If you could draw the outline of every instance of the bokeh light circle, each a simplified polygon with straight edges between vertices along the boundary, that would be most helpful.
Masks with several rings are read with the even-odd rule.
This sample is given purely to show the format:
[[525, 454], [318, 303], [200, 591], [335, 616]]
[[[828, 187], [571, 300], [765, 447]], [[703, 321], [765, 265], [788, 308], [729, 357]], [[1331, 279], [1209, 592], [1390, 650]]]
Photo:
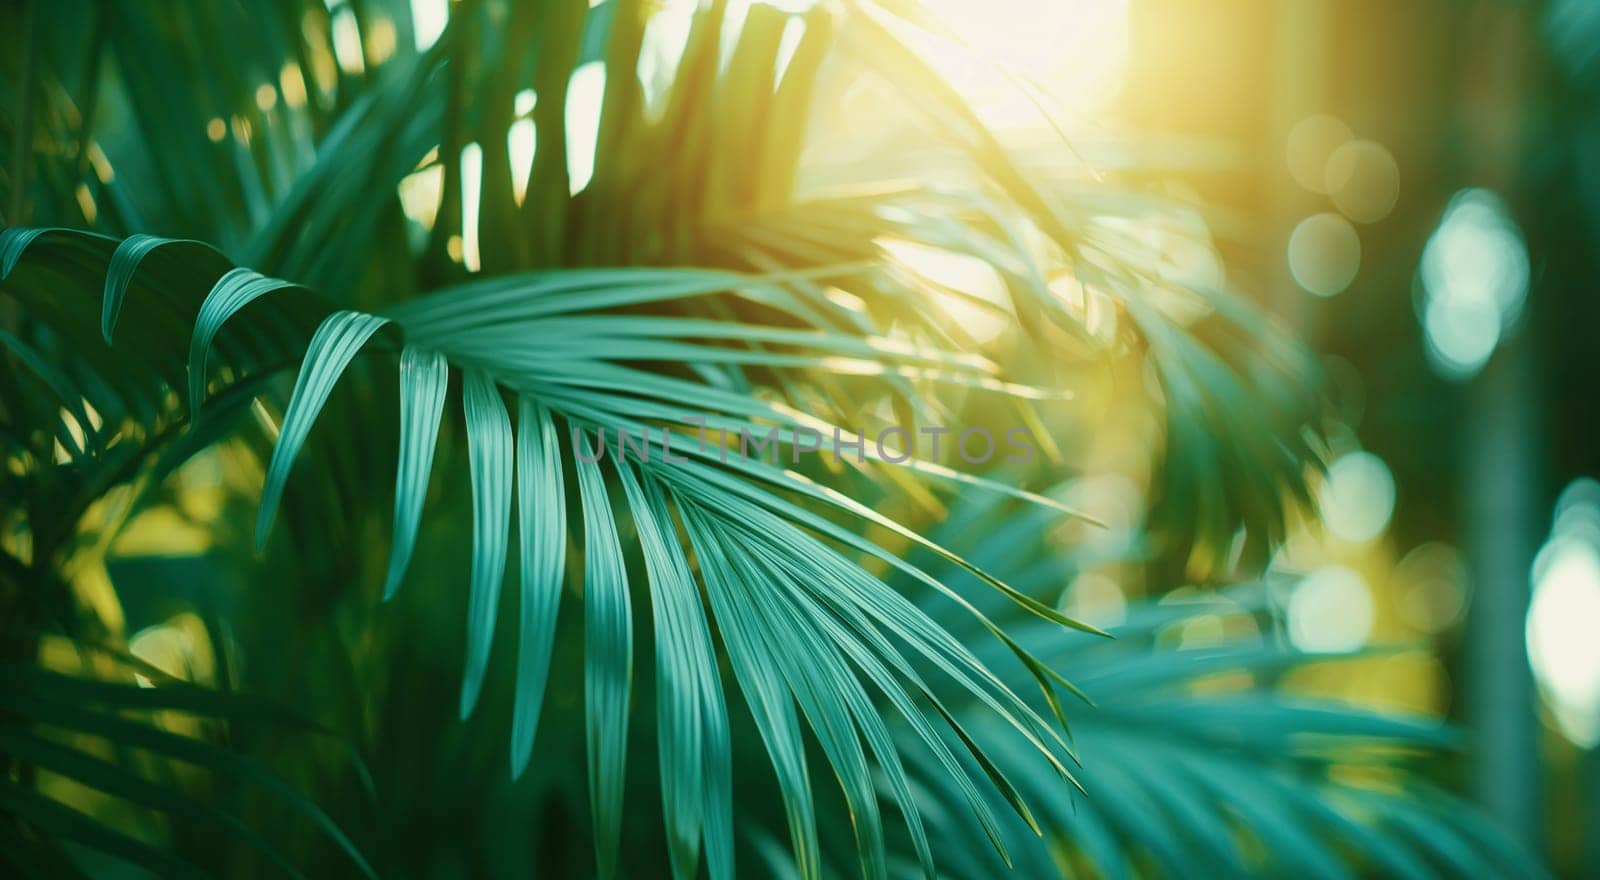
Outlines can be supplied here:
[[1392, 517], [1395, 501], [1395, 484], [1389, 469], [1381, 458], [1363, 450], [1343, 454], [1331, 464], [1318, 496], [1319, 512], [1326, 528], [1338, 538], [1354, 543], [1371, 541], [1383, 532]]
[[1536, 557], [1531, 570], [1533, 593], [1525, 624], [1528, 658], [1542, 695], [1558, 727], [1567, 738], [1585, 749], [1600, 745], [1600, 641], [1594, 637], [1594, 623], [1600, 619], [1600, 483], [1582, 477], [1570, 483], [1556, 504], [1551, 535]]
[[1308, 292], [1324, 297], [1336, 295], [1346, 289], [1354, 279], [1360, 267], [1361, 249], [1359, 237], [1350, 222], [1340, 215], [1332, 213], [1319, 213], [1300, 222], [1291, 233], [1288, 245], [1288, 264], [1294, 280]]
[[1360, 223], [1374, 223], [1387, 217], [1393, 209], [1398, 198], [1400, 174], [1398, 165], [1390, 152], [1380, 144], [1370, 140], [1352, 140], [1341, 145], [1329, 156], [1325, 170], [1327, 191], [1342, 214], [1351, 220]]
[[1311, 652], [1344, 652], [1361, 648], [1370, 634], [1376, 616], [1372, 595], [1364, 577], [1348, 567], [1335, 565], [1321, 568], [1307, 576], [1295, 586], [1288, 603], [1288, 623], [1291, 642], [1301, 650]]
[[1438, 373], [1450, 379], [1466, 379], [1478, 373], [1520, 315], [1525, 303], [1529, 281], [1529, 258], [1521, 233], [1503, 201], [1487, 190], [1467, 189], [1452, 198], [1439, 225], [1424, 249], [1420, 270], [1423, 296], [1419, 306], [1430, 361]]
[[1578, 539], [1558, 536], [1543, 548], [1535, 565], [1534, 592], [1525, 627], [1530, 664], [1564, 734], [1585, 748], [1600, 744], [1600, 640], [1594, 637], [1594, 623], [1600, 619], [1600, 554], [1593, 545]]
[[1404, 622], [1423, 633], [1434, 634], [1445, 631], [1460, 620], [1467, 604], [1468, 569], [1460, 551], [1451, 545], [1439, 542], [1423, 543], [1405, 555], [1396, 566], [1393, 579], [1397, 587], [1396, 608]]
[[1496, 348], [1501, 334], [1501, 317], [1489, 303], [1460, 299], [1432, 298], [1425, 307], [1424, 324], [1428, 355], [1436, 370], [1449, 378], [1465, 378], [1478, 373]]

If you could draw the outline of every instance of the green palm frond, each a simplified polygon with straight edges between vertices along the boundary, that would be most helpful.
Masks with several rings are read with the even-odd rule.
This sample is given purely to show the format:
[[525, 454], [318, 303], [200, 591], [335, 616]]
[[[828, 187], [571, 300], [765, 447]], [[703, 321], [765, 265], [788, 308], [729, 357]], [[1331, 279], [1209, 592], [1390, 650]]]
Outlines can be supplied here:
[[[0, 304], [19, 309], [31, 319], [13, 332], [0, 331], [0, 347], [10, 363], [0, 387], [0, 444], [22, 466], [5, 470], [0, 480], [33, 534], [29, 559], [19, 562], [45, 571], [72, 553], [75, 534], [88, 508], [117, 486], [132, 485], [143, 495], [196, 453], [226, 434], [272, 375], [292, 363], [317, 317], [313, 302], [299, 290], [251, 311], [254, 331], [219, 333], [213, 343], [231, 367], [215, 388], [213, 417], [207, 425], [192, 426], [172, 389], [183, 387], [186, 368], [181, 351], [162, 341], [186, 336], [208, 291], [206, 280], [228, 264], [211, 248], [181, 241], [146, 254], [137, 275], [116, 256], [139, 248], [148, 239], [130, 239], [124, 249], [106, 237], [62, 230], [0, 230]], [[119, 346], [107, 345], [124, 300], [133, 302]], [[124, 506], [123, 517], [137, 508], [137, 501]], [[20, 259], [26, 249], [38, 259]]]
[[292, 877], [303, 876], [275, 843], [240, 816], [219, 808], [217, 801], [184, 785], [173, 769], [177, 764], [210, 774], [218, 788], [249, 789], [269, 796], [278, 808], [293, 813], [333, 841], [364, 876], [377, 877], [355, 845], [321, 808], [256, 760], [205, 738], [164, 728], [155, 713], [173, 713], [218, 727], [233, 719], [304, 727], [304, 723], [266, 709], [255, 701], [164, 679], [156, 686], [137, 686], [123, 676], [81, 677], [9, 662], [0, 666], [0, 751], [7, 775], [0, 779], [0, 801], [8, 820], [0, 828], [0, 860], [22, 875], [85, 876], [60, 847], [65, 842], [111, 856], [164, 877], [207, 877], [219, 866], [198, 866], [149, 841], [109, 827], [10, 774], [17, 766], [26, 767], [30, 778], [42, 771], [181, 822], [234, 838]]
[[[1078, 684], [1095, 704], [1073, 720], [1073, 742], [1083, 762], [1075, 774], [1083, 790], [1059, 784], [1035, 750], [990, 722], [977, 707], [956, 706], [982, 751], [1019, 784], [1045, 832], [1043, 838], [1012, 816], [1000, 831], [1015, 868], [1026, 876], [1278, 876], [1292, 874], [1332, 878], [1376, 875], [1401, 877], [1476, 876], [1487, 870], [1514, 876], [1544, 876], [1541, 867], [1471, 805], [1439, 789], [1418, 772], [1420, 761], [1460, 747], [1459, 733], [1434, 718], [1385, 713], [1283, 691], [1279, 679], [1297, 667], [1360, 659], [1368, 653], [1306, 653], [1283, 643], [1270, 580], [1193, 597], [1131, 602], [1109, 641], [1037, 626], [999, 609], [995, 616], [1030, 652]], [[955, 803], [959, 793], [933, 761], [923, 761], [916, 775], [940, 839], [966, 841], [946, 848], [951, 876], [994, 877], [1007, 868], [983, 842], [993, 832], [952, 811], [934, 811], [930, 805]], [[1078, 564], [1038, 543], [1018, 541], [989, 556], [997, 572], [1024, 589], [1050, 589]], [[1026, 534], [1049, 522], [1044, 512], [1017, 513], [1006, 505], [979, 502], [954, 511], [950, 526], [933, 534], [960, 549], [965, 534]], [[1182, 647], [1180, 635], [1197, 620], [1232, 634], [1196, 647]], [[1003, 671], [1006, 658], [980, 650], [980, 659]], [[944, 572], [951, 583], [961, 584], [960, 572]]]
[[[1268, 687], [1223, 694], [1194, 690], [1217, 676], [1242, 675], [1266, 683], [1272, 674], [1295, 666], [1348, 659], [1243, 643], [1190, 651], [1148, 647], [1151, 634], [1205, 616], [1195, 608], [1132, 607], [1129, 628], [1114, 627], [1119, 654], [1099, 658], [1093, 649], [1056, 651], [1051, 663], [1074, 677], [1097, 704], [1074, 724], [1074, 739], [1085, 765], [1079, 774], [1086, 796], [1037, 784], [1046, 768], [987, 725], [977, 733], [983, 750], [1025, 785], [1025, 795], [1040, 811], [1048, 836], [1069, 855], [1063, 856], [1014, 827], [1010, 836], [1025, 853], [1018, 865], [1034, 864], [1039, 872], [1071, 874], [1071, 865], [1091, 865], [1101, 877], [1140, 876], [1151, 869], [1163, 875], [1304, 873], [1319, 877], [1476, 875], [1487, 865], [1516, 876], [1538, 876], [1540, 869], [1467, 804], [1437, 790], [1393, 759], [1455, 746], [1455, 736], [1432, 720], [1389, 716], [1283, 694]], [[966, 876], [992, 876], [981, 855], [960, 871]], [[1211, 611], [1239, 614], [1237, 605]], [[947, 834], [966, 825], [956, 820]]]
[[[832, 427], [756, 396], [626, 365], [714, 363], [752, 353], [744, 348], [676, 340], [704, 336], [782, 342], [801, 365], [819, 369], [838, 351], [873, 351], [883, 368], [934, 362], [955, 375], [994, 381], [981, 362], [842, 334], [751, 325], [715, 327], [678, 318], [604, 311], [733, 291], [758, 302], [787, 302], [782, 276], [747, 277], [703, 270], [586, 270], [536, 274], [479, 282], [406, 303], [383, 316], [334, 311], [313, 334], [268, 468], [257, 537], [263, 542], [296, 455], [334, 384], [365, 342], [391, 321], [402, 329], [409, 367], [438, 353], [461, 371], [474, 499], [473, 570], [462, 715], [471, 714], [487, 665], [507, 551], [514, 436], [500, 388], [516, 393], [524, 438], [554, 460], [523, 472], [555, 475], [564, 446], [574, 464], [582, 509], [587, 684], [597, 852], [604, 860], [620, 827], [625, 744], [612, 733], [626, 729], [631, 672], [632, 602], [610, 497], [586, 430], [636, 431], [655, 425], [661, 446], [656, 455], [615, 445], [612, 455], [636, 530], [655, 529], [660, 541], [647, 567], [654, 589], [688, 591], [674, 600], [700, 602], [682, 552], [665, 550], [673, 510], [683, 523], [732, 665], [790, 795], [797, 852], [815, 853], [804, 764], [795, 764], [801, 737], [790, 699], [798, 701], [852, 798], [868, 873], [879, 873], [882, 832], [857, 733], [868, 738], [881, 769], [898, 767], [900, 759], [846, 660], [905, 672], [904, 643], [915, 648], [1034, 744], [1065, 778], [1072, 774], [1055, 752], [1067, 748], [1059, 732], [954, 639], [841, 551], [871, 554], [948, 595], [941, 582], [812, 509], [819, 506], [892, 531], [955, 563], [1049, 623], [1095, 631], [1024, 595], [865, 505], [771, 462], [737, 456], [671, 429], [698, 416], [717, 431], [776, 433], [780, 447], [796, 448], [799, 430]], [[221, 275], [197, 313], [189, 383], [207, 372], [208, 341], [235, 311], [290, 286], [235, 269]], [[535, 676], [517, 687], [538, 694], [548, 662], [548, 614], [529, 614], [519, 665]], [[1059, 723], [1066, 723], [1054, 689], [1066, 681], [1032, 658], [979, 613], [978, 619], [1030, 669]], [[663, 764], [666, 793], [727, 758], [685, 749], [679, 765]], [[428, 482], [403, 458], [397, 486], [397, 509], [419, 509]], [[809, 647], [834, 661], [825, 679], [810, 665], [793, 665], [803, 634], [819, 628], [828, 638]], [[897, 702], [908, 706], [925, 686], [884, 673], [877, 686], [897, 688]], [[732, 864], [727, 834], [707, 835], [709, 864]], [[524, 766], [534, 729], [525, 722], [513, 747], [513, 768]], [[827, 613], [856, 615], [860, 632], [823, 628]], [[526, 504], [518, 527], [534, 532], [549, 509]], [[552, 579], [547, 561], [524, 556], [529, 582]], [[731, 809], [724, 792], [704, 792], [700, 811]], [[546, 449], [554, 413], [573, 431]], [[970, 476], [961, 479], [1048, 504], [1046, 499]], [[523, 494], [565, 492], [565, 487], [523, 483]], [[565, 340], [546, 351], [528, 350], [527, 339]], [[681, 840], [680, 864], [693, 862], [694, 840]], [[429, 453], [412, 438], [401, 441], [415, 459]], [[769, 610], [788, 601], [795, 616], [773, 618]], [[826, 583], [826, 607], [805, 594]], [[935, 475], [958, 476], [927, 463], [916, 467]], [[702, 713], [701, 721], [726, 714], [721, 704]], [[712, 829], [731, 824], [721, 816], [706, 818]], [[904, 810], [919, 838], [916, 812]], [[910, 803], [902, 780], [896, 799]]]
[[[1062, 272], [1113, 297], [1135, 329], [1113, 343], [1147, 348], [1162, 388], [1168, 433], [1158, 537], [1171, 553], [1217, 567], [1243, 524], [1254, 555], [1279, 535], [1284, 487], [1304, 493], [1306, 466], [1319, 458], [1310, 430], [1319, 414], [1313, 361], [1283, 332], [1228, 291], [1190, 288], [1146, 242], [1145, 230], [1170, 225], [1178, 210], [1101, 181], [1086, 186], [1012, 155], [907, 39], [938, 30], [906, 4], [862, 0], [794, 15], [757, 3], [737, 22], [725, 0], [704, 4], [692, 15], [681, 58], [662, 84], [614, 74], [641, 69], [642, 33], [665, 14], [642, 0], [513, 4], [481, 0], [455, 5], [447, 31], [432, 49], [419, 53], [399, 38], [413, 29], [407, 4], [380, 4], [355, 15], [364, 40], [393, 29], [392, 55], [354, 76], [333, 64], [328, 10], [319, 4], [247, 4], [212, 21], [173, 17], [152, 34], [148, 17], [106, 10], [114, 38], [104, 45], [123, 69], [161, 71], [188, 125], [153, 124], [178, 113], [169, 95], [159, 106], [140, 77], [128, 84], [130, 112], [150, 120], [148, 139], [105, 144], [106, 167], [183, 161], [203, 175], [167, 171], [134, 181], [150, 194], [124, 193], [127, 174], [102, 182], [83, 167], [40, 176], [40, 205], [71, 205], [80, 179], [92, 200], [139, 203], [143, 224], [100, 224], [114, 235], [156, 228], [213, 242], [263, 272], [307, 284], [360, 309], [464, 276], [446, 252], [472, 228], [486, 274], [571, 265], [703, 265], [755, 272], [884, 260], [881, 241], [897, 237], [984, 259], [1003, 273], [1022, 328], [1052, 323], [1081, 338], [1084, 312], [1049, 283]], [[841, 191], [796, 191], [812, 101], [835, 79], [884, 78], [927, 118], [928, 133], [947, 155], [923, 169], [899, 164], [893, 176], [851, 180]], [[932, 339], [963, 338], [957, 323], [926, 307], [928, 287], [903, 273], [851, 280], [848, 306], [816, 284], [802, 288], [813, 315], [843, 327], [881, 330], [900, 320]], [[607, 72], [588, 184], [572, 193], [568, 103], [572, 72], [597, 65]], [[413, 172], [438, 172], [440, 194], [431, 231], [419, 230], [382, 197]], [[215, 91], [179, 85], [214, 66], [208, 42], [241, 59]], [[232, 231], [199, 228], [168, 209], [213, 203]], [[527, 169], [514, 169], [507, 135], [530, 124], [538, 147]], [[64, 28], [58, 38], [81, 56], [98, 57], [88, 29]], [[481, 174], [477, 217], [465, 216], [463, 180]], [[227, 122], [229, 135], [212, 145], [201, 119]], [[786, 30], [801, 35], [784, 64], [776, 45]], [[252, 14], [276, 26], [249, 30], [229, 18]], [[94, 143], [87, 130], [54, 134], [63, 144]], [[275, 95], [270, 113], [255, 103], [262, 81]], [[538, 96], [527, 117], [517, 117], [518, 95]], [[376, 297], [360, 291], [381, 279], [392, 292]], [[427, 243], [414, 255], [404, 244], [420, 231]], [[302, 100], [291, 102], [284, 81], [301, 84]], [[529, 175], [525, 194], [511, 184], [521, 170]], [[1045, 253], [1029, 243], [1035, 231], [1049, 243]]]
[[[640, 0], [456, 3], [436, 45], [414, 51], [409, 3], [243, 2], [190, 15], [71, 2], [34, 23], [39, 65], [17, 92], [47, 94], [39, 110], [6, 118], [52, 150], [0, 155], [13, 174], [0, 246], [0, 300], [19, 307], [19, 332], [1, 338], [28, 386], [5, 399], [6, 427], [32, 455], [22, 476], [42, 511], [60, 474], [123, 448], [144, 458], [217, 437], [304, 352], [265, 473], [256, 543], [300, 493], [292, 543], [325, 548], [354, 531], [317, 527], [345, 512], [339, 491], [373, 484], [376, 448], [398, 448], [393, 534], [382, 594], [394, 595], [414, 558], [437, 448], [464, 423], [473, 527], [460, 714], [470, 715], [488, 681], [516, 497], [518, 637], [510, 765], [519, 774], [530, 762], [558, 626], [578, 627], [564, 584], [580, 585], [589, 788], [600, 872], [615, 870], [638, 628], [655, 632], [656, 733], [673, 871], [734, 875], [727, 675], [738, 684], [775, 770], [802, 874], [822, 870], [809, 752], [813, 740], [841, 783], [864, 873], [881, 877], [890, 863], [880, 797], [900, 810], [921, 871], [933, 875], [933, 855], [910, 755], [927, 753], [996, 848], [1005, 842], [993, 797], [1032, 824], [1019, 769], [994, 760], [956, 698], [982, 707], [1065, 785], [1081, 781], [1059, 697], [1067, 670], [1036, 659], [996, 610], [1013, 606], [1053, 632], [1083, 625], [864, 501], [859, 487], [923, 477], [1060, 507], [1047, 498], [923, 461], [899, 466], [867, 453], [831, 485], [790, 457], [808, 432], [832, 437], [876, 393], [911, 411], [938, 410], [940, 391], [979, 389], [1016, 404], [1061, 397], [1065, 377], [1047, 370], [1016, 383], [1014, 365], [967, 351], [960, 321], [926, 307], [931, 285], [892, 265], [883, 241], [904, 239], [990, 262], [1007, 282], [1010, 310], [1043, 351], [1057, 331], [1093, 341], [1084, 319], [1049, 283], [1064, 272], [1111, 291], [1135, 329], [1113, 341], [1113, 354], [1147, 347], [1162, 378], [1169, 429], [1166, 540], [1214, 555], [1241, 525], [1270, 538], [1314, 451], [1300, 434], [1311, 417], [1301, 353], [1227, 295], [1195, 290], [1208, 314], [1191, 326], [1162, 307], [1179, 285], [1104, 219], [1119, 207], [1026, 172], [896, 34], [903, 22], [865, 0], [795, 15], [758, 3], [737, 23], [721, 0], [695, 11], [682, 56], [657, 90], [635, 76], [656, 5]], [[829, 63], [888, 77], [925, 109], [962, 171], [954, 187], [908, 175], [809, 193], [797, 189], [809, 111]], [[576, 69], [598, 61], [607, 71], [588, 183], [573, 186], [569, 91]], [[365, 346], [399, 360], [398, 439], [390, 444], [370, 372], [355, 362]], [[589, 436], [647, 429], [657, 447], [594, 460]], [[431, 223], [406, 215], [396, 188], [435, 174]], [[776, 431], [777, 462], [726, 455], [728, 439]], [[326, 454], [337, 481], [286, 488], [297, 460]], [[531, 125], [537, 145], [525, 169], [514, 168], [508, 136]], [[1037, 709], [995, 668], [1017, 663], [1046, 703]], [[1000, 599], [995, 606], [950, 586], [947, 565]], [[996, 659], [951, 633], [962, 620], [999, 647]], [[65, 545], [86, 505], [53, 517]], [[361, 406], [325, 406], [339, 386], [355, 386]], [[931, 592], [956, 611], [935, 613], [906, 597]], [[108, 235], [22, 228], [24, 222], [93, 228]], [[335, 31], [355, 27], [359, 63]], [[800, 35], [786, 64], [779, 47], [789, 29]], [[442, 426], [453, 387], [463, 415]]]

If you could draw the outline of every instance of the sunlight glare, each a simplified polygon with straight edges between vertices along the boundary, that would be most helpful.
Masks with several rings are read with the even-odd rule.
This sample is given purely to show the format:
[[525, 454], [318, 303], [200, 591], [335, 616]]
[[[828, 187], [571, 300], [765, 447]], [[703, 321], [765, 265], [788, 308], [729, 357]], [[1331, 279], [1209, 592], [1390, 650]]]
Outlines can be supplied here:
[[[203, 620], [191, 611], [184, 611], [162, 622], [144, 628], [133, 634], [128, 643], [129, 653], [172, 677], [188, 681], [205, 683], [213, 679], [215, 663], [212, 646]], [[151, 687], [155, 684], [146, 675], [136, 674], [135, 679], [140, 686]]]
[[279, 78], [279, 86], [287, 106], [291, 108], [299, 108], [305, 106], [307, 99], [306, 84], [300, 68], [296, 62], [290, 61], [284, 64], [280, 71]]
[[1529, 660], [1542, 693], [1562, 734], [1584, 749], [1600, 744], [1600, 641], [1593, 636], [1594, 621], [1600, 620], [1600, 484], [1582, 477], [1568, 486], [1557, 503], [1551, 537], [1536, 557], [1532, 568], [1533, 594], [1526, 622], [1526, 637]]
[[579, 66], [573, 73], [570, 80], [565, 109], [569, 190], [574, 195], [583, 190], [592, 179], [606, 82], [605, 62], [593, 61]]
[[775, 82], [781, 83], [795, 54], [805, 31], [804, 20], [797, 16], [793, 16], [786, 21], [777, 50]]
[[933, 288], [928, 299], [957, 321], [964, 331], [980, 344], [993, 341], [1012, 324], [1004, 281], [992, 266], [978, 258], [904, 240], [884, 239], [879, 244], [895, 261], [930, 283]]
[[443, 184], [443, 166], [435, 163], [403, 178], [398, 187], [403, 213], [424, 230], [431, 230], [435, 223], [441, 199]]
[[370, 21], [365, 43], [365, 49], [375, 65], [380, 64], [392, 57], [396, 49], [397, 36], [394, 24], [389, 18], [379, 16]]
[[332, 15], [331, 29], [334, 52], [340, 69], [351, 75], [358, 75], [364, 72], [365, 68], [360, 32], [354, 11], [347, 5], [338, 8]]
[[425, 51], [435, 43], [443, 32], [448, 20], [448, 0], [409, 0], [412, 18], [414, 43], [417, 51]]
[[1556, 538], [1546, 545], [1536, 561], [1534, 593], [1527, 620], [1527, 638], [1530, 663], [1563, 733], [1586, 749], [1600, 742], [1600, 641], [1593, 638], [1593, 623], [1600, 619], [1600, 558], [1591, 544], [1570, 538]]
[[992, 0], [983, 4], [965, 0], [927, 0], [926, 10], [965, 45], [926, 46], [925, 51], [941, 72], [973, 101], [978, 112], [992, 125], [1002, 126], [1040, 123], [1040, 111], [1017, 84], [1004, 74], [1005, 68], [1043, 90], [1048, 98], [1047, 109], [1085, 113], [1100, 109], [1116, 97], [1121, 88], [1130, 48], [1127, 0]]
[[507, 146], [511, 171], [514, 201], [519, 207], [525, 198], [537, 144], [536, 124], [530, 117], [537, 101], [536, 93], [530, 89], [524, 89], [515, 96], [514, 112], [516, 117], [507, 134]]
[[666, 2], [660, 10], [647, 21], [641, 46], [638, 70], [647, 118], [656, 119], [664, 109], [665, 99], [686, 48], [696, 6], [693, 2]]
[[463, 263], [469, 272], [479, 271], [481, 267], [479, 243], [479, 218], [482, 184], [482, 149], [478, 143], [469, 143], [461, 150], [460, 169], [462, 177], [462, 209], [463, 213], [462, 254]]

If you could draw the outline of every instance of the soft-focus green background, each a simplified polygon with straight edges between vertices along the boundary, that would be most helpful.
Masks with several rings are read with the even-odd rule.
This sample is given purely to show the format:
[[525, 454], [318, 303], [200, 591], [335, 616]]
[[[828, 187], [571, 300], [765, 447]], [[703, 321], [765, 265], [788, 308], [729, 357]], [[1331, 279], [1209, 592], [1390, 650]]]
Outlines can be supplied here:
[[[1400, 644], [1407, 650], [1292, 672], [1281, 687], [1365, 706], [1443, 716], [1464, 726], [1468, 746], [1427, 772], [1475, 799], [1561, 874], [1580, 875], [1600, 864], [1600, 418], [1600, 3], [1593, 0], [944, 0], [929, 4], [971, 47], [929, 57], [1020, 153], [1061, 165], [1063, 179], [1120, 173], [1183, 204], [1171, 227], [1147, 226], [1142, 243], [1176, 276], [1236, 288], [1283, 321], [1319, 355], [1327, 378], [1328, 471], [1312, 473], [1313, 501], [1291, 511], [1287, 541], [1271, 560], [1292, 646], [1314, 652]], [[353, 829], [395, 859], [417, 850], [417, 873], [464, 876], [486, 864], [519, 869], [528, 850], [560, 854], [587, 848], [585, 823], [568, 806], [583, 799], [581, 766], [542, 761], [518, 784], [503, 778], [510, 694], [491, 685], [471, 723], [456, 722], [460, 599], [411, 590], [381, 609], [349, 583], [383, 568], [388, 535], [326, 503], [316, 521], [349, 555], [246, 554], [264, 446], [216, 448], [187, 465], [107, 549], [104, 565], [68, 573], [74, 589], [140, 657], [176, 676], [227, 686], [231, 676], [339, 731], [374, 731], [373, 776], [413, 787], [383, 792], [400, 824]], [[1104, 552], [1104, 562], [1074, 568], [1067, 609], [1092, 622], [1117, 624], [1131, 603], [1215, 572], [1178, 552], [1154, 567], [1124, 550], [1163, 511], [1152, 508], [1153, 464], [1165, 450], [1145, 364], [1129, 357], [1077, 375], [1068, 450], [1075, 469], [1064, 498], [1114, 526], [1110, 537], [1071, 525], [1062, 543]], [[910, 112], [880, 86], [824, 76], [797, 188], [837, 186], [916, 151]], [[443, 21], [444, 3], [414, 0], [415, 34], [355, 23], [354, 4], [330, 3], [334, 55], [309, 60], [333, 78], [355, 76], [405, 38], [424, 46]], [[260, 732], [262, 751], [278, 754], [340, 819], [372, 815], [336, 741], [275, 740]], [[582, 681], [552, 681], [540, 753], [581, 755]], [[885, 249], [936, 281], [982, 296], [997, 280], [982, 267], [890, 243]], [[436, 165], [407, 177], [398, 190], [407, 230], [424, 239], [434, 230], [443, 170]], [[430, 521], [422, 564], [437, 573], [466, 571], [470, 521]], [[597, 116], [605, 81], [579, 69], [568, 102], [575, 193], [584, 177], [583, 107]], [[447, 242], [452, 271], [478, 271], [476, 217]], [[306, 82], [286, 78], [256, 94], [261, 113], [306, 100]], [[1204, 647], [1229, 624], [1220, 615], [1187, 624], [1178, 641]], [[72, 791], [77, 800], [136, 829], [151, 817]], [[209, 119], [210, 142], [250, 141], [248, 121]], [[554, 667], [578, 668], [582, 634], [563, 630]], [[629, 784], [649, 792], [654, 751], [639, 748]], [[458, 479], [436, 488], [441, 509], [466, 509]], [[974, 311], [965, 327], [986, 344], [1002, 336]], [[314, 464], [295, 478], [338, 499], [347, 487], [319, 484]], [[512, 130], [512, 164], [526, 167], [533, 148]], [[748, 812], [779, 829], [779, 806], [763, 802]], [[85, 187], [77, 201], [89, 225], [100, 208]], [[105, 137], [133, 131], [130, 120], [112, 120]], [[540, 864], [551, 876], [587, 866]], [[643, 845], [664, 850], [654, 823]]]

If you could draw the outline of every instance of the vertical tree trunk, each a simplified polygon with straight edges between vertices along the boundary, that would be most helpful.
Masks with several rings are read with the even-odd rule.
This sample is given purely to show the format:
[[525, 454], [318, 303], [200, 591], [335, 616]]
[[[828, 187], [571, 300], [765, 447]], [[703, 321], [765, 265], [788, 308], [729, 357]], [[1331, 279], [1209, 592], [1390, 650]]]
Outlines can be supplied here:
[[1464, 433], [1464, 536], [1475, 587], [1467, 626], [1464, 661], [1466, 706], [1463, 713], [1471, 732], [1474, 792], [1485, 808], [1524, 843], [1538, 851], [1542, 849], [1544, 824], [1536, 700], [1525, 641], [1525, 624], [1530, 596], [1530, 568], [1547, 518], [1541, 502], [1544, 476], [1540, 461], [1544, 446], [1538, 417], [1540, 384], [1528, 339], [1496, 353], [1469, 389], [1468, 417]]

